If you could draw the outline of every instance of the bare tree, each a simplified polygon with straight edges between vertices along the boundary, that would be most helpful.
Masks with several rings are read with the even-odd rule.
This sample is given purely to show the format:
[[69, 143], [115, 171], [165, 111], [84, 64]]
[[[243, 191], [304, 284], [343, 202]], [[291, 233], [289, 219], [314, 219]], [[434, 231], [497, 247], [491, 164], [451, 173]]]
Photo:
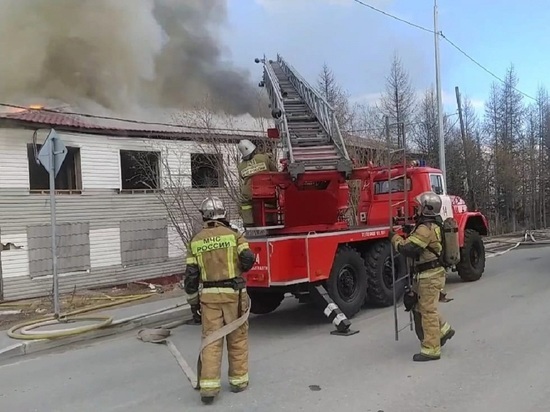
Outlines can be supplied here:
[[317, 88], [321, 94], [333, 108], [340, 128], [343, 132], [349, 130], [353, 117], [353, 113], [349, 103], [349, 93], [345, 91], [337, 81], [333, 72], [325, 62], [318, 77]]
[[[404, 67], [397, 53], [395, 53], [391, 65], [389, 74], [386, 79], [386, 83], [385, 92], [379, 105], [379, 109], [384, 115], [388, 115], [393, 123], [408, 125], [411, 121], [414, 114], [416, 102], [415, 93], [408, 74]], [[392, 137], [393, 141], [400, 145], [402, 141], [402, 137], [400, 132], [401, 128], [396, 128], [396, 132]]]
[[264, 137], [267, 126], [265, 119], [256, 119], [256, 124], [253, 130], [246, 132], [241, 122], [228, 115], [216, 115], [207, 105], [190, 112], [181, 113], [174, 116], [174, 121], [184, 128], [192, 127], [195, 132], [186, 134], [185, 139], [179, 138], [156, 140], [148, 142], [149, 150], [158, 154], [158, 163], [151, 162], [146, 153], [140, 154], [138, 160], [140, 171], [139, 178], [143, 181], [151, 181], [153, 176], [161, 181], [160, 189], [155, 190], [155, 194], [165, 209], [172, 227], [177, 233], [184, 246], [202, 225], [199, 211], [200, 202], [207, 196], [215, 195], [221, 197], [228, 209], [228, 217], [235, 226], [240, 227], [239, 205], [241, 200], [240, 180], [238, 174], [237, 166], [241, 159], [237, 146], [238, 141], [243, 138], [248, 138], [256, 144], [259, 151], [271, 153], [277, 159], [276, 142]]

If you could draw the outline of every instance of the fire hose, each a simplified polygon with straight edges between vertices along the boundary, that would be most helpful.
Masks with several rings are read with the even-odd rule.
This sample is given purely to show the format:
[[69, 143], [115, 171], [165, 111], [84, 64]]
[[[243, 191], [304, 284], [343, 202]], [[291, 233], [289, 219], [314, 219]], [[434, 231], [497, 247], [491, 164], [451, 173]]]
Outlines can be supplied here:
[[137, 338], [144, 342], [165, 344], [178, 363], [180, 367], [188, 379], [194, 389], [200, 389], [199, 381], [202, 362], [202, 353], [204, 348], [218, 340], [223, 338], [239, 328], [248, 320], [250, 314], [251, 304], [249, 299], [247, 311], [243, 315], [207, 336], [202, 338], [197, 363], [197, 373], [194, 372], [172, 341], [168, 338], [171, 334], [170, 328], [178, 325], [184, 322], [175, 322], [169, 325], [161, 326], [157, 328], [141, 329], [138, 333]]

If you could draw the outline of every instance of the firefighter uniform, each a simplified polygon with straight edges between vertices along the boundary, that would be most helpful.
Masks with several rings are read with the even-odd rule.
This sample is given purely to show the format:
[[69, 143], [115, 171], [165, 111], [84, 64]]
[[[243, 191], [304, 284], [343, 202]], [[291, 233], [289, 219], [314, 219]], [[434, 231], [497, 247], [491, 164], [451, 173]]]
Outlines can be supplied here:
[[446, 271], [441, 265], [437, 256], [433, 251], [440, 255], [442, 251], [442, 235], [440, 229], [435, 222], [435, 218], [429, 216], [420, 218], [416, 227], [406, 239], [392, 232], [390, 234], [392, 244], [395, 249], [406, 257], [414, 259], [412, 267], [413, 276], [413, 291], [418, 295], [418, 301], [413, 310], [416, 334], [421, 342], [420, 353], [412, 357], [416, 361], [422, 361], [439, 359], [441, 355], [441, 346], [454, 335], [455, 331], [451, 328], [450, 324], [443, 319], [438, 312], [438, 305], [440, 294], [445, 287]]
[[[196, 309], [199, 304], [202, 324], [202, 334], [203, 338], [237, 319], [247, 311], [249, 302], [245, 287], [246, 283], [241, 274], [251, 269], [256, 259], [244, 237], [224, 223], [224, 219], [206, 220], [203, 229], [192, 238], [188, 245], [186, 276], [184, 284], [189, 304]], [[238, 328], [227, 335], [227, 344], [229, 367], [229, 382], [233, 391], [238, 392], [248, 387], [248, 320]], [[221, 385], [220, 379], [224, 337], [205, 347], [202, 353], [202, 366], [199, 372], [199, 382], [201, 397], [205, 403], [210, 403], [219, 392]]]
[[244, 140], [239, 143], [239, 148], [243, 156], [243, 160], [238, 166], [238, 171], [241, 182], [241, 217], [245, 226], [252, 226], [254, 223], [254, 219], [252, 205], [252, 200], [251, 177], [257, 173], [271, 171], [277, 171], [276, 165], [268, 154], [256, 153], [256, 147], [249, 140]]

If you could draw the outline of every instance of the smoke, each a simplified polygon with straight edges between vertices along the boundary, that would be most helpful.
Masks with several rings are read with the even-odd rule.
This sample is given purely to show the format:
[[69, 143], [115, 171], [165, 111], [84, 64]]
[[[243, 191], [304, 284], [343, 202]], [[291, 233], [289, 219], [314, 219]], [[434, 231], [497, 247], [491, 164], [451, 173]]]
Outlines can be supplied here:
[[1, 0], [0, 5], [0, 100], [19, 101], [33, 99], [54, 99], [78, 108], [99, 106], [118, 113], [127, 113], [136, 108], [156, 110], [160, 108], [190, 109], [208, 99], [212, 108], [234, 115], [254, 113], [258, 110], [257, 93], [250, 82], [248, 72], [239, 70], [223, 59], [224, 55], [217, 30], [226, 20], [226, 0]]

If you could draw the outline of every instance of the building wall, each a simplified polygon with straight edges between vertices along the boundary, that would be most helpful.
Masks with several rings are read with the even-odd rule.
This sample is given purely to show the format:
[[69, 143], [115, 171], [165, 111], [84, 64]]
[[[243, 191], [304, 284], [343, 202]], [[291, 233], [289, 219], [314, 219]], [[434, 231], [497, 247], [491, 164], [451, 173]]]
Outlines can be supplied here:
[[[185, 192], [190, 198], [184, 202], [191, 211], [206, 194], [206, 189], [191, 189], [190, 153], [209, 151], [204, 145], [199, 149], [193, 142], [175, 141], [158, 141], [58, 133], [66, 146], [79, 147], [80, 153], [82, 192], [77, 194], [57, 194], [56, 199], [60, 288], [66, 292], [75, 288], [94, 287], [181, 273], [186, 247], [168, 218], [164, 201], [170, 193], [121, 193], [120, 150], [159, 150], [164, 160], [160, 162], [169, 169], [172, 182], [177, 181], [185, 187]], [[30, 193], [27, 144], [33, 142], [33, 131], [21, 129], [0, 129], [0, 243], [12, 243], [17, 247], [0, 252], [4, 299], [26, 298], [50, 293], [52, 285], [51, 269], [50, 203], [48, 194]], [[46, 133], [41, 131], [36, 138], [39, 145], [44, 141]], [[213, 189], [221, 196], [227, 199], [227, 189]], [[167, 183], [168, 170], [161, 170], [164, 184]], [[227, 168], [236, 167], [230, 163]], [[226, 156], [225, 162], [232, 156]]]

